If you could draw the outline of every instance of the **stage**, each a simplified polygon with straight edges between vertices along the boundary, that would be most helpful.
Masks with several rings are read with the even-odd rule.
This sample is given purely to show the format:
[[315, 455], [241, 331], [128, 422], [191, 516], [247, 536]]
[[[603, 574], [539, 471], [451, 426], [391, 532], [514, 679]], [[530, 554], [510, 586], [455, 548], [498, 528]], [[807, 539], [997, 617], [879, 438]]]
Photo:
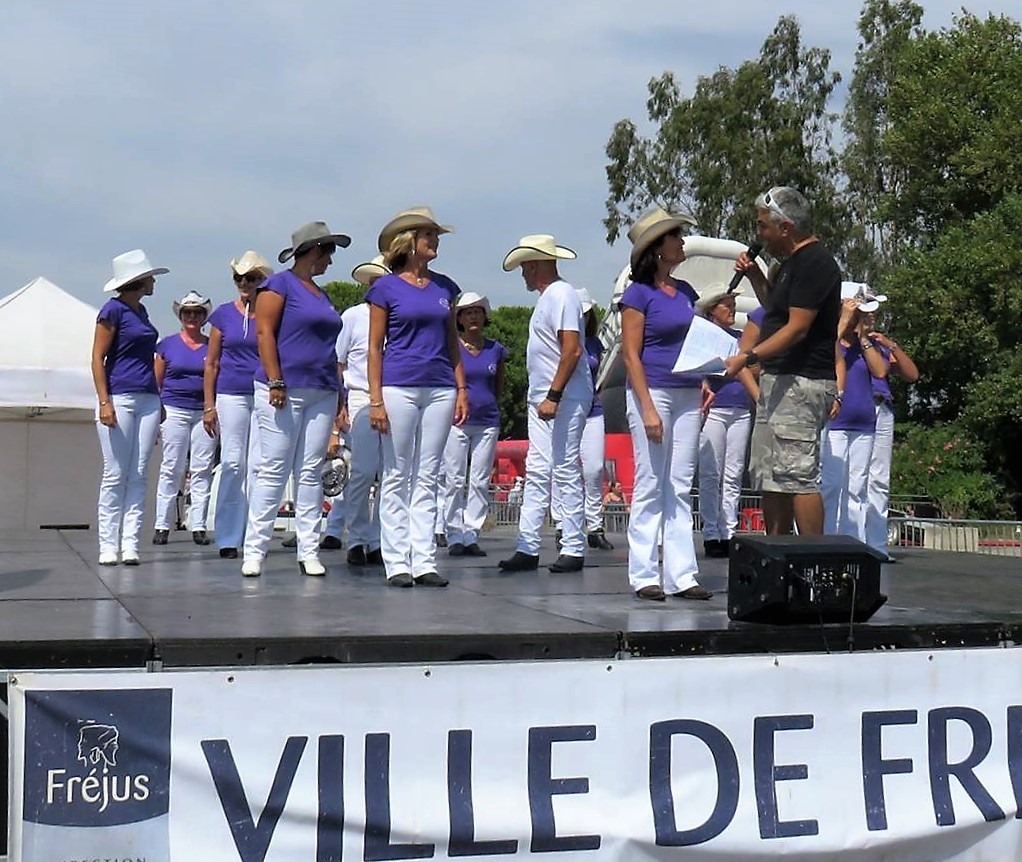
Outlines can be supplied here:
[[[441, 549], [438, 570], [452, 581], [448, 589], [386, 588], [382, 568], [348, 568], [344, 551], [322, 551], [329, 573], [323, 579], [300, 576], [293, 553], [274, 541], [261, 578], [243, 579], [239, 560], [220, 560], [214, 546], [196, 547], [185, 532], [174, 532], [167, 547], [143, 546], [140, 567], [99, 567], [94, 533], [81, 531], [0, 532], [0, 663], [7, 668], [197, 667], [269, 665], [322, 662], [364, 663], [593, 658], [810, 652], [1014, 644], [1022, 630], [1022, 579], [1018, 559], [899, 548], [899, 564], [883, 566], [883, 589], [890, 600], [867, 624], [776, 626], [729, 622], [726, 612], [727, 560], [700, 559], [700, 582], [716, 594], [709, 602], [637, 600], [627, 586], [625, 537], [611, 533], [615, 551], [590, 551], [583, 573], [554, 575], [545, 570], [510, 575], [499, 572], [496, 561], [512, 553], [514, 532], [505, 528], [482, 536], [488, 558], [451, 558]], [[541, 564], [553, 561], [552, 535], [543, 549]]]

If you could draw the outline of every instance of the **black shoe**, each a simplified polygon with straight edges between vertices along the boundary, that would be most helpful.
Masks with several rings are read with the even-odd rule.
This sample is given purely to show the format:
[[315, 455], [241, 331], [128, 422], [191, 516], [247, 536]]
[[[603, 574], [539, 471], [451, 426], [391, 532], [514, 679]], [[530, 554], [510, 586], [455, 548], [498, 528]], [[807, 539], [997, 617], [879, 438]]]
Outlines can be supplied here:
[[539, 556], [526, 554], [517, 550], [510, 558], [499, 562], [499, 568], [504, 571], [533, 571], [538, 569]]
[[380, 566], [384, 565], [381, 549], [377, 548], [367, 552], [365, 556], [367, 566], [368, 565]]
[[599, 529], [589, 533], [587, 539], [588, 547], [600, 550], [613, 550], [614, 546], [606, 537], [603, 530]]
[[708, 540], [704, 542], [704, 551], [706, 557], [713, 558], [725, 558], [729, 556], [729, 542], [726, 540]]
[[343, 548], [343, 543], [341, 539], [331, 535], [324, 535], [321, 539], [319, 545], [319, 549], [334, 550], [339, 550]]
[[664, 591], [659, 585], [648, 585], [636, 591], [636, 596], [641, 599], [663, 602], [666, 598]]
[[154, 531], [152, 544], [160, 546], [168, 544], [169, 530], [165, 529], [158, 529]]
[[285, 539], [281, 543], [282, 547], [286, 548], [291, 549], [297, 548], [297, 538], [296, 534], [292, 534], [292, 535]]
[[219, 554], [220, 558], [229, 559], [236, 559], [238, 556], [238, 552], [237, 548], [229, 547], [219, 549]]
[[414, 581], [412, 577], [409, 573], [401, 573], [387, 578], [387, 586], [391, 587], [406, 588], [414, 587]]
[[711, 598], [713, 594], [701, 586], [697, 585], [680, 592], [671, 594], [673, 598], [693, 600], [707, 600]]
[[367, 553], [364, 545], [355, 545], [348, 549], [346, 560], [348, 565], [361, 567], [367, 565]]
[[551, 573], [560, 573], [577, 572], [582, 570], [584, 566], [584, 557], [571, 556], [562, 554], [548, 568]]
[[435, 539], [436, 547], [440, 548], [444, 548], [448, 547], [446, 537], [443, 533], [440, 533], [435, 534]]
[[435, 572], [428, 572], [422, 575], [414, 577], [414, 583], [419, 586], [432, 587], [436, 587], [440, 588], [448, 586], [449, 581]]
[[195, 544], [201, 546], [206, 546], [210, 544], [210, 541], [207, 536], [205, 530], [197, 530], [192, 532], [192, 539]]
[[448, 546], [448, 555], [454, 557], [463, 556], [465, 552], [465, 546], [459, 541]]
[[481, 548], [477, 543], [474, 542], [464, 547], [463, 556], [479, 557], [483, 557], [487, 556], [487, 552]]

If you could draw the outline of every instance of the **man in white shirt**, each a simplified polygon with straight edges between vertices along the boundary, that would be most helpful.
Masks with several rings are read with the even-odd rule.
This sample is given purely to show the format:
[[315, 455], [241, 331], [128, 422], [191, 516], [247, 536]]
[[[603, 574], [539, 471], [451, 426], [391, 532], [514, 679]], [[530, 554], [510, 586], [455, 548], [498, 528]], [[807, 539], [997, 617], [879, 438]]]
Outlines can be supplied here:
[[519, 535], [514, 556], [499, 563], [503, 571], [521, 571], [538, 569], [541, 530], [550, 505], [552, 482], [558, 485], [562, 503], [562, 540], [560, 556], [549, 568], [552, 573], [580, 571], [584, 565], [585, 544], [582, 483], [578, 465], [580, 441], [593, 396], [592, 379], [587, 362], [579, 360], [584, 356], [583, 336], [584, 328], [581, 303], [574, 288], [560, 278], [557, 267], [558, 260], [574, 260], [576, 253], [555, 243], [551, 235], [533, 235], [524, 237], [506, 256], [502, 268], [508, 272], [520, 266], [527, 289], [540, 294], [530, 322], [527, 352], [529, 448], [526, 463], [526, 479], [519, 525]]

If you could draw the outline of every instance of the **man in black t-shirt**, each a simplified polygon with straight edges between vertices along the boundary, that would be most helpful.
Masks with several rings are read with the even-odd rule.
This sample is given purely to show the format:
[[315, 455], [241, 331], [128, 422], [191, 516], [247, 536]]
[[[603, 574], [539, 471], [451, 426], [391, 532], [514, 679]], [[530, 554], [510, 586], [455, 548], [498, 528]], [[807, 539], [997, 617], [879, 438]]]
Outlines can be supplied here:
[[760, 393], [751, 448], [751, 473], [762, 489], [765, 526], [769, 535], [789, 535], [795, 522], [801, 535], [820, 535], [823, 531], [823, 506], [818, 487], [820, 435], [830, 413], [837, 410], [841, 399], [836, 387], [835, 344], [841, 305], [840, 293], [841, 273], [833, 257], [814, 235], [810, 204], [797, 190], [787, 187], [774, 187], [756, 200], [758, 234], [770, 255], [783, 261], [771, 286], [756, 263], [742, 252], [735, 268], [748, 276], [758, 296], [764, 297], [765, 314], [756, 348], [727, 360], [728, 375], [761, 363]]

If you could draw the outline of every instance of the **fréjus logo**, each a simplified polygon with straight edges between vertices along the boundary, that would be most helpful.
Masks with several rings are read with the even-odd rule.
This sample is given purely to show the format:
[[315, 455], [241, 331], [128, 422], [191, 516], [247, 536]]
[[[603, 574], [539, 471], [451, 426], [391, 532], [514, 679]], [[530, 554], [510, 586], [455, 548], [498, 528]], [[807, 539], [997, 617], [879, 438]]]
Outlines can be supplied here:
[[75, 826], [104, 826], [139, 822], [166, 815], [169, 810], [170, 744], [172, 693], [170, 689], [129, 689], [92, 691], [31, 691], [26, 694], [25, 797], [24, 820], [47, 825]]

